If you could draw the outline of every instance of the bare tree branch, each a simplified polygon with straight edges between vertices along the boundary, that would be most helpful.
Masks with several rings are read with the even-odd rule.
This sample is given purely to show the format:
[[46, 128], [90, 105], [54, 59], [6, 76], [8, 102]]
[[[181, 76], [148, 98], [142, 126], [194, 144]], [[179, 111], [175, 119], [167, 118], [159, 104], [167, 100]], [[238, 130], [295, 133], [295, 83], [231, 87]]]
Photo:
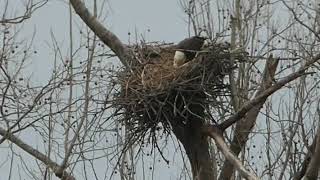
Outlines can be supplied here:
[[[260, 110], [268, 96], [269, 96], [281, 88], [286, 84], [305, 74], [305, 72], [313, 63], [317, 62], [320, 58], [320, 54], [319, 54], [305, 63], [298, 71], [291, 74], [287, 76], [273, 85], [271, 86], [272, 81], [278, 62], [274, 63], [275, 62], [268, 64], [268, 62], [273, 62], [268, 60], [265, 71], [264, 79], [258, 92], [256, 97], [242, 106], [240, 110], [235, 114], [225, 121], [219, 125], [220, 129], [223, 131], [229, 127], [234, 123], [240, 120], [244, 117], [247, 116], [243, 123], [242, 127], [237, 127], [235, 132], [234, 141], [238, 142], [237, 145], [237, 149], [241, 149], [241, 145], [245, 143], [248, 135], [255, 123], [256, 118]], [[230, 162], [226, 162], [223, 166], [220, 179], [227, 179], [231, 177], [233, 170], [230, 166]], [[245, 135], [239, 136], [240, 132], [247, 132]], [[258, 108], [254, 107], [258, 105]], [[237, 154], [240, 152], [234, 152]], [[234, 149], [236, 148], [231, 148]]]
[[19, 24], [28, 19], [30, 19], [32, 14], [37, 10], [45, 5], [48, 1], [49, 0], [45, 0], [41, 1], [35, 3], [34, 1], [30, 0], [25, 4], [25, 11], [22, 15], [10, 18], [5, 18], [6, 13], [8, 8], [8, 4], [9, 0], [7, 0], [4, 9], [2, 16], [1, 20], [0, 18], [0, 23], [3, 24]]
[[32, 147], [24, 142], [20, 139], [11, 133], [0, 127], [0, 135], [1, 135], [13, 143], [18, 146], [25, 151], [34, 157], [42, 162], [50, 168], [56, 175], [58, 177], [63, 180], [75, 180], [75, 178], [70, 174], [66, 171], [62, 171], [61, 173], [61, 167], [55, 162], [49, 158], [44, 154], [37, 150]]
[[206, 134], [215, 140], [216, 143], [218, 148], [219, 148], [227, 160], [232, 163], [232, 164], [239, 172], [243, 177], [249, 180], [258, 180], [259, 178], [254, 175], [247, 170], [245, 168], [235, 154], [233, 154], [224, 140], [221, 132], [218, 128], [213, 126], [206, 127], [208, 128], [204, 130]]
[[97, 19], [97, 18], [92, 15], [81, 0], [70, 0], [70, 2], [76, 12], [80, 17], [87, 25], [100, 39], [102, 41], [117, 55], [123, 65], [127, 68], [129, 68], [130, 61], [131, 63], [133, 59], [132, 54], [131, 54], [129, 49], [125, 46], [115, 34], [104, 27]]
[[[234, 135], [232, 140], [230, 149], [237, 155], [238, 155], [241, 150], [243, 145], [245, 144], [250, 133], [256, 122], [257, 118], [257, 117], [267, 98], [263, 98], [255, 107], [255, 108], [250, 109], [246, 115], [245, 118], [241, 119], [239, 123], [237, 123]], [[277, 59], [273, 58], [271, 53], [266, 63], [264, 71], [263, 78], [260, 84], [260, 86], [255, 96], [257, 97], [258, 96], [262, 93], [268, 88], [271, 87], [273, 82], [276, 70], [278, 66], [279, 61], [278, 57]], [[229, 179], [232, 175], [234, 170], [233, 166], [230, 161], [225, 161], [222, 168], [220, 176], [220, 179]]]
[[320, 40], [320, 38], [319, 33], [318, 33], [313, 29], [306, 24], [301, 20], [299, 18], [297, 14], [294, 9], [289, 6], [284, 0], [281, 0], [282, 2], [288, 9], [292, 14], [295, 20], [299, 23], [304, 27], [314, 34], [317, 39]]
[[311, 158], [310, 162], [306, 171], [306, 173], [302, 179], [309, 180], [317, 179], [318, 177], [320, 166], [320, 133], [320, 129], [318, 126], [318, 131], [316, 136], [315, 139], [316, 142], [315, 149], [311, 157]]
[[301, 180], [306, 173], [307, 169], [311, 159], [312, 154], [314, 154], [315, 146], [316, 146], [317, 136], [316, 136], [313, 141], [311, 145], [310, 145], [308, 149], [309, 149], [308, 153], [306, 155], [304, 160], [301, 165], [300, 171], [299, 171], [294, 175], [293, 179], [296, 180]]
[[298, 78], [303, 75], [305, 75], [305, 72], [309, 67], [320, 59], [320, 54], [318, 54], [310, 60], [306, 62], [306, 64], [300, 68], [296, 72], [292, 73], [289, 75], [280, 80], [272, 86], [266, 90], [258, 96], [244, 104], [240, 109], [240, 110], [225, 121], [219, 125], [220, 129], [223, 130], [227, 129], [229, 127], [233, 124], [238, 121], [245, 116], [247, 112], [253, 108], [258, 104], [264, 99], [271, 95], [278, 90], [288, 83]]

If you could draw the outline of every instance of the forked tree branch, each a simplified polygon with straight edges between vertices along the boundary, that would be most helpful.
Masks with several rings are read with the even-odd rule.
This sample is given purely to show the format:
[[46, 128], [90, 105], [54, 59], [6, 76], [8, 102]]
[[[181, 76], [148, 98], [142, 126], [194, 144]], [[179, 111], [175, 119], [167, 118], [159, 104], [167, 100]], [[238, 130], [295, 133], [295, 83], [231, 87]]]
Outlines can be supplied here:
[[[320, 59], [320, 53], [313, 58], [306, 62], [305, 65], [300, 68], [295, 72], [285, 77], [273, 85], [263, 91], [257, 96], [242, 106], [238, 112], [225, 121], [219, 125], [210, 125], [206, 127], [204, 127], [204, 131], [211, 137], [216, 139], [215, 134], [219, 134], [223, 141], [223, 135], [222, 137], [223, 131], [224, 131], [229, 127], [238, 121], [242, 118], [246, 116], [247, 113], [251, 110], [257, 105], [264, 101], [272, 94], [281, 88], [288, 83], [292, 81], [305, 74], [305, 72], [309, 67]], [[237, 168], [242, 175], [245, 176], [244, 172], [240, 172], [241, 170], [238, 163], [234, 158], [230, 158], [230, 157], [230, 154], [225, 154], [227, 153], [223, 151], [224, 155], [228, 155], [229, 157], [225, 157], [233, 166]], [[276, 69], [270, 69], [272, 70], [271, 74], [274, 74], [275, 70]], [[275, 67], [273, 68], [276, 68], [277, 63], [274, 63]], [[231, 153], [231, 151], [228, 147], [228, 151], [230, 151]], [[237, 157], [233, 154], [235, 158]], [[212, 132], [212, 131], [216, 131], [217, 132]], [[214, 134], [211, 133], [216, 133]]]
[[98, 21], [98, 19], [92, 15], [81, 0], [70, 0], [70, 2], [72, 6], [76, 12], [84, 22], [100, 39], [100, 40], [112, 50], [120, 60], [123, 65], [127, 68], [129, 68], [130, 63], [128, 63], [133, 61], [133, 57], [131, 52], [130, 51], [120, 40], [114, 33], [110, 31]]
[[219, 128], [223, 131], [238, 121], [245, 116], [247, 112], [253, 108], [263, 100], [268, 97], [281, 88], [290, 82], [300, 77], [301, 76], [305, 75], [305, 71], [312, 65], [320, 59], [320, 54], [317, 54], [316, 56], [306, 62], [305, 65], [300, 68], [295, 72], [283, 78], [277, 82], [258, 96], [244, 104], [240, 109], [240, 110], [219, 125]]
[[217, 146], [223, 154], [226, 159], [227, 160], [232, 163], [235, 168], [237, 169], [241, 176], [247, 179], [248, 180], [258, 180], [259, 178], [254, 175], [247, 170], [245, 168], [237, 157], [237, 156], [233, 154], [233, 153], [225, 142], [222, 135], [221, 131], [215, 126], [209, 126], [205, 129], [203, 130], [205, 131], [204, 133], [214, 139]]
[[24, 142], [19, 138], [11, 133], [0, 127], [0, 135], [4, 137], [8, 140], [22, 149], [34, 157], [42, 162], [54, 172], [56, 176], [63, 180], [75, 180], [75, 179], [71, 174], [66, 171], [65, 170], [61, 171], [62, 169], [57, 163], [52, 160], [47, 156]]
[[[250, 133], [256, 122], [257, 118], [258, 115], [260, 111], [267, 99], [266, 97], [265, 99], [261, 100], [256, 106], [248, 111], [244, 118], [243, 118], [237, 123], [233, 137], [233, 138], [230, 145], [230, 150], [237, 156], [246, 142]], [[272, 86], [274, 79], [275, 73], [279, 63], [279, 59], [277, 58], [273, 58], [273, 57], [272, 53], [268, 58], [265, 66], [263, 76], [258, 89], [255, 95], [255, 97], [259, 96], [262, 93], [268, 88]], [[234, 167], [232, 163], [228, 161], [225, 161], [222, 167], [219, 179], [223, 180], [228, 179], [231, 177], [234, 171]]]

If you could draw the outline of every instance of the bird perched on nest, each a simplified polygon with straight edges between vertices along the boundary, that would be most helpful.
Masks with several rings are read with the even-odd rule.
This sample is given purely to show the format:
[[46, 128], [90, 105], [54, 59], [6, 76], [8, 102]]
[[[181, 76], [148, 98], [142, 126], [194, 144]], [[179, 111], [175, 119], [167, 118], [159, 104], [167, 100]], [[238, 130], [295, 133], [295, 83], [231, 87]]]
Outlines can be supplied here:
[[206, 38], [198, 36], [192, 36], [194, 37], [187, 38], [178, 43], [175, 47], [177, 50], [175, 51], [174, 60], [174, 64], [173, 62], [174, 67], [178, 67], [194, 59], [198, 51], [200, 51], [203, 46], [204, 46]]

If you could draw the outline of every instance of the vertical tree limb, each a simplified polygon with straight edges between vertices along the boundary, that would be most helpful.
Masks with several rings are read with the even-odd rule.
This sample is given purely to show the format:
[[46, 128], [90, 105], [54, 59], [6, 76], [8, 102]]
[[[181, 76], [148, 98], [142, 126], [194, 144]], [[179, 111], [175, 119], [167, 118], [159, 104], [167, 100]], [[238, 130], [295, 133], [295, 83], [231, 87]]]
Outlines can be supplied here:
[[303, 178], [301, 179], [310, 180], [316, 180], [318, 177], [319, 172], [320, 168], [320, 134], [320, 129], [318, 126], [317, 134], [315, 138], [315, 143], [316, 141], [315, 148], [315, 149], [312, 155], [311, 156], [310, 162], [306, 170], [306, 172]]
[[309, 151], [308, 152], [306, 155], [304, 160], [301, 165], [300, 171], [299, 171], [294, 175], [293, 180], [301, 180], [306, 173], [307, 169], [311, 159], [312, 154], [314, 154], [317, 138], [317, 136], [316, 136], [313, 141], [311, 145], [308, 148]]
[[[249, 134], [254, 126], [256, 121], [256, 119], [267, 98], [268, 97], [265, 97], [258, 103], [247, 112], [246, 116], [237, 123], [233, 139], [231, 143], [231, 145], [230, 149], [237, 155], [239, 154], [243, 146], [246, 142]], [[260, 84], [260, 86], [255, 96], [256, 97], [261, 94], [268, 88], [272, 86], [272, 84], [277, 67], [279, 62], [278, 59], [273, 58], [271, 54], [266, 63], [263, 75], [263, 78]], [[234, 169], [234, 165], [229, 161], [225, 161], [223, 165], [220, 177], [221, 180], [230, 179], [233, 173]]]
[[[203, 133], [202, 128], [205, 122], [203, 116], [204, 118], [204, 107], [198, 102], [194, 100], [189, 99], [188, 101], [194, 103], [189, 104], [188, 107], [192, 113], [199, 115], [195, 116], [191, 114], [186, 114], [186, 118], [181, 116], [177, 116], [171, 120], [171, 124], [173, 132], [179, 141], [180, 141], [184, 148], [188, 157], [191, 166], [193, 178], [195, 180], [212, 180], [216, 178], [218, 174], [214, 174], [213, 164], [212, 157], [209, 150], [210, 148], [207, 137]], [[182, 99], [178, 98], [177, 103], [177, 107], [182, 107], [181, 104], [183, 104]], [[203, 95], [198, 93], [196, 99]], [[190, 95], [184, 94], [185, 97], [190, 97]], [[186, 124], [181, 124], [182, 121], [186, 121]], [[183, 111], [180, 108], [179, 111]]]
[[[266, 99], [269, 96], [282, 87], [286, 84], [305, 74], [305, 72], [309, 67], [320, 59], [320, 54], [317, 54], [316, 56], [306, 61], [305, 65], [300, 68], [295, 72], [283, 78], [273, 85], [272, 84], [272, 80], [274, 75], [275, 69], [272, 69], [277, 67], [275, 60], [267, 61], [267, 64], [265, 68], [264, 78], [257, 93], [256, 92], [255, 98], [246, 103], [242, 106], [238, 112], [225, 121], [219, 125], [220, 129], [223, 131], [234, 123], [238, 121], [242, 118], [241, 123], [238, 123], [236, 127], [235, 134], [232, 141], [231, 145], [231, 149], [235, 154], [239, 154], [243, 146], [246, 142], [249, 134], [254, 126], [256, 121], [256, 118]], [[219, 179], [223, 180], [227, 180], [231, 177], [233, 170], [233, 166], [229, 162], [225, 162], [222, 168], [221, 174]]]

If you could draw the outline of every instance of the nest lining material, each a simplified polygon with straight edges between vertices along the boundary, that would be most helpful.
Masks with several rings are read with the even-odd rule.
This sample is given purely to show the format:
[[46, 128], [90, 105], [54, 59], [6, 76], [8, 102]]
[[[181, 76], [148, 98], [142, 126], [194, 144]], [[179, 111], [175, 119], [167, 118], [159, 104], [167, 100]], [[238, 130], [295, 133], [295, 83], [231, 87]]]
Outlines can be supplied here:
[[[123, 120], [128, 126], [130, 131], [135, 138], [135, 141], [144, 139], [147, 134], [155, 141], [157, 131], [162, 128], [163, 132], [171, 132], [173, 124], [179, 124], [184, 125], [191, 115], [200, 118], [204, 118], [203, 109], [193, 112], [192, 105], [199, 104], [203, 107], [209, 108], [214, 108], [219, 105], [216, 97], [230, 95], [228, 86], [224, 80], [225, 76], [229, 74], [235, 67], [235, 62], [230, 60], [231, 54], [228, 47], [223, 46], [220, 44], [214, 44], [201, 51], [194, 59], [177, 68], [173, 66], [174, 48], [166, 46], [144, 45], [136, 46], [135, 50], [137, 62], [132, 67], [132, 71], [124, 71], [119, 73], [118, 80], [121, 86], [121, 90], [116, 96], [115, 104], [126, 113]], [[183, 122], [174, 122], [178, 119]]]

